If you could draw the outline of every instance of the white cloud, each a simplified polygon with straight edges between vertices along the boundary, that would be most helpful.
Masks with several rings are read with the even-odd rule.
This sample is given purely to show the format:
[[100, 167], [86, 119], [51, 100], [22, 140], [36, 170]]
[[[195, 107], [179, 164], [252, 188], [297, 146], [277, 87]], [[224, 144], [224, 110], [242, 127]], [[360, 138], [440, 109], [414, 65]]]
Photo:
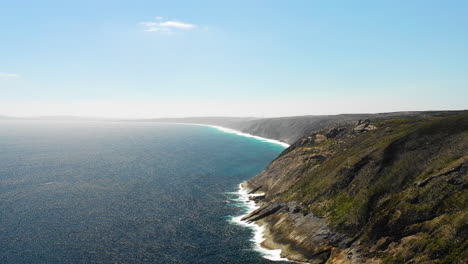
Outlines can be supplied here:
[[151, 32], [163, 32], [170, 33], [174, 32], [178, 30], [190, 30], [194, 29], [198, 26], [197, 25], [181, 22], [180, 21], [166, 20], [165, 21], [163, 17], [158, 16], [156, 19], [157, 21], [140, 22], [140, 24], [144, 26], [144, 31]]
[[20, 78], [20, 75], [18, 74], [12, 73], [0, 72], [0, 79], [16, 79]]
[[174, 21], [167, 21], [159, 24], [160, 26], [165, 27], [185, 29], [191, 29], [196, 27], [195, 25], [191, 24]]

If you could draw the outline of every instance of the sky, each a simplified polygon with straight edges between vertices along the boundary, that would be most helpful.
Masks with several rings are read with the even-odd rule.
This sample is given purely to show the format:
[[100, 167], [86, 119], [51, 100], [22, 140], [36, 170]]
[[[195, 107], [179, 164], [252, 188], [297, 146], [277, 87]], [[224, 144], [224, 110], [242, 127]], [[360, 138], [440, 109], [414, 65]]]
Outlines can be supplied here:
[[82, 0], [76, 1], [54, 0], [0, 0], [0, 115], [23, 116], [67, 115], [97, 117], [134, 118], [201, 116], [253, 116], [258, 117], [423, 110], [468, 109], [468, 0], [381, 0], [335, 1], [293, 0], [287, 1], [237, 0], [157, 1]]

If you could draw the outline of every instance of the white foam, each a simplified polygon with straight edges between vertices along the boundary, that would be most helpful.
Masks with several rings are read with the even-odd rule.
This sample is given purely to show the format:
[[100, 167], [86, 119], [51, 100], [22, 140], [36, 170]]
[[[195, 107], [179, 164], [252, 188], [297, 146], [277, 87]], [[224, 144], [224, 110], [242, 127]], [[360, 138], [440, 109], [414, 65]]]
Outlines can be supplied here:
[[194, 125], [212, 127], [217, 129], [223, 132], [228, 133], [234, 134], [245, 137], [253, 138], [263, 142], [266, 142], [275, 144], [280, 145], [286, 148], [290, 146], [289, 144], [282, 142], [278, 140], [270, 139], [258, 136], [253, 135], [236, 130], [215, 125], [200, 124], [194, 123], [170, 123], [173, 124]]
[[221, 131], [234, 134], [241, 136], [253, 138], [263, 142], [266, 142], [280, 145], [286, 148], [290, 146], [289, 144], [282, 142], [278, 140], [270, 139], [253, 135], [239, 131], [232, 129], [227, 128], [219, 126], [207, 125], [216, 128]]
[[265, 194], [250, 194], [243, 188], [241, 183], [239, 186], [239, 190], [236, 194], [239, 196], [236, 200], [240, 202], [245, 206], [246, 210], [243, 215], [231, 218], [231, 222], [238, 225], [249, 228], [253, 230], [254, 234], [251, 240], [254, 244], [254, 250], [262, 254], [263, 257], [269, 260], [276, 261], [289, 261], [288, 259], [281, 257], [281, 249], [272, 250], [262, 247], [261, 244], [265, 239], [263, 234], [266, 227], [244, 221], [241, 220], [241, 219], [255, 210], [259, 208], [254, 201], [250, 200], [249, 197], [264, 195]]

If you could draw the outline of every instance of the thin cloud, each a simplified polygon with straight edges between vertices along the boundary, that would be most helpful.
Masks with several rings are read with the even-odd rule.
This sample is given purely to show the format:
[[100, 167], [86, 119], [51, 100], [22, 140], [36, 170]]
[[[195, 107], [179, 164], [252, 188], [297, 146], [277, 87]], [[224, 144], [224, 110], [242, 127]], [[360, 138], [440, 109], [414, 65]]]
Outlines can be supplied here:
[[162, 27], [174, 28], [185, 29], [192, 29], [196, 27], [195, 25], [181, 22], [173, 21], [167, 21], [159, 24]]
[[140, 24], [144, 27], [144, 31], [151, 32], [162, 32], [171, 33], [177, 31], [186, 30], [190, 30], [195, 29], [198, 25], [171, 20], [165, 20], [161, 17], [157, 16], [156, 19], [158, 21], [140, 22]]
[[0, 79], [16, 79], [20, 78], [20, 75], [19, 74], [11, 73], [4, 72], [0, 72]]

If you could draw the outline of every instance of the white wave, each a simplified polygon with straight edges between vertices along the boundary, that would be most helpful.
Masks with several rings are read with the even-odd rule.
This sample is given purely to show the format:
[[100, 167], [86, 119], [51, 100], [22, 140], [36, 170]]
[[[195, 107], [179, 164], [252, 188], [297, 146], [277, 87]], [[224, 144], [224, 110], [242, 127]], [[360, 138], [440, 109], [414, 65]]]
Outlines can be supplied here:
[[219, 126], [209, 125], [207, 126], [213, 127], [219, 130], [224, 132], [229, 133], [235, 134], [241, 136], [253, 138], [263, 142], [266, 142], [275, 144], [280, 145], [286, 148], [290, 146], [289, 144], [282, 142], [278, 140], [270, 139], [258, 136], [253, 135], [239, 131], [236, 130], [223, 127]]
[[289, 147], [290, 145], [286, 143], [282, 142], [278, 140], [270, 139], [258, 136], [253, 135], [236, 130], [220, 126], [214, 125], [203, 124], [193, 123], [169, 123], [172, 124], [179, 124], [190, 125], [205, 126], [215, 128], [223, 132], [228, 133], [234, 134], [245, 137], [253, 138], [263, 142], [266, 142], [283, 146], [285, 148]]
[[264, 194], [250, 194], [239, 184], [239, 191], [236, 193], [238, 197], [237, 201], [241, 202], [246, 210], [243, 215], [231, 218], [231, 222], [238, 225], [249, 228], [253, 231], [254, 234], [251, 240], [254, 244], [254, 250], [262, 254], [263, 257], [269, 260], [274, 261], [289, 261], [288, 259], [281, 257], [281, 249], [272, 250], [262, 247], [261, 244], [265, 239], [263, 234], [266, 227], [244, 221], [241, 220], [241, 219], [255, 210], [259, 208], [254, 201], [250, 200], [249, 197], [261, 195]]

